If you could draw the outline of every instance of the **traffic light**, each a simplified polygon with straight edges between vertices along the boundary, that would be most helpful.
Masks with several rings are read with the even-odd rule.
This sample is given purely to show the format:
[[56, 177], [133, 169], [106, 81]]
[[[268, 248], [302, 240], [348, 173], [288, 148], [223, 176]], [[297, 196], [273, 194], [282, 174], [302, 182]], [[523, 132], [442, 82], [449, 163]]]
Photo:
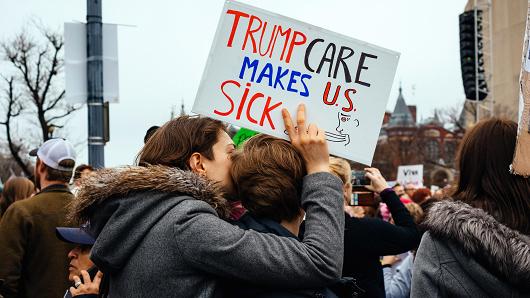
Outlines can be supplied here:
[[[482, 29], [482, 10], [477, 10], [477, 21], [475, 24], [475, 10], [470, 10], [459, 15], [460, 29], [460, 46], [461, 68], [464, 89], [467, 99], [472, 100], [483, 100], [488, 94], [487, 84], [485, 79], [484, 68]], [[475, 48], [475, 39], [477, 41], [477, 45]], [[478, 95], [477, 92], [477, 81], [478, 83]]]

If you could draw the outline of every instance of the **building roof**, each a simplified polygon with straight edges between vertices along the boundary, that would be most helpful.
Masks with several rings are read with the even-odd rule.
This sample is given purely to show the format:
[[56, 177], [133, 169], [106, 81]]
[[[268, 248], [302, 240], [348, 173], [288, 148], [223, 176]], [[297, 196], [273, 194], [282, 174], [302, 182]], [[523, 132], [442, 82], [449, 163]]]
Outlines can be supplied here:
[[401, 86], [400, 85], [398, 98], [393, 112], [388, 123], [388, 127], [412, 127], [416, 126], [416, 124], [408, 106], [407, 105], [404, 99]]

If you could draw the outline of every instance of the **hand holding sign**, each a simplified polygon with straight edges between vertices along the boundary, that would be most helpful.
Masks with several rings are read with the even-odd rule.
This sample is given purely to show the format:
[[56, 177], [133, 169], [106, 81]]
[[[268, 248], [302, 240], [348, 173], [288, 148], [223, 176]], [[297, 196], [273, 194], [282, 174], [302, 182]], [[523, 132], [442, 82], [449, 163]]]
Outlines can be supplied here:
[[287, 109], [282, 109], [282, 114], [286, 130], [293, 145], [301, 154], [306, 164], [307, 173], [310, 174], [318, 172], [329, 172], [329, 153], [324, 131], [318, 128], [315, 124], [311, 124], [307, 128], [305, 121], [306, 118], [305, 105], [299, 104], [297, 112], [297, 127], [295, 128], [292, 122], [290, 114]]

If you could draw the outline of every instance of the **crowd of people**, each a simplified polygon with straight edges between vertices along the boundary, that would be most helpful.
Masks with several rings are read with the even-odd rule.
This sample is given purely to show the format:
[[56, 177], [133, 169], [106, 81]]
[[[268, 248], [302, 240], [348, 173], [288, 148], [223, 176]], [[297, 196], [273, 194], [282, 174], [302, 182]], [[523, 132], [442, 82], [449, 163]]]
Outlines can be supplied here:
[[76, 166], [76, 154], [70, 143], [62, 139], [48, 140], [29, 154], [36, 157], [34, 182], [22, 177], [12, 177], [5, 184], [0, 201], [0, 297], [523, 297], [530, 294], [530, 179], [508, 172], [515, 146], [517, 123], [493, 118], [479, 123], [466, 133], [458, 153], [459, 180], [452, 188], [434, 193], [410, 184], [390, 186], [377, 168], [365, 168], [365, 176], [370, 182], [363, 187], [372, 197], [372, 204], [352, 205], [358, 187], [352, 184], [352, 170], [348, 161], [330, 156], [323, 129], [305, 122], [305, 107], [300, 105], [294, 121], [287, 110], [281, 111], [290, 141], [261, 134], [251, 137], [239, 149], [234, 145], [224, 123], [206, 117], [182, 116], [148, 130], [134, 166], [98, 169], [85, 165]]

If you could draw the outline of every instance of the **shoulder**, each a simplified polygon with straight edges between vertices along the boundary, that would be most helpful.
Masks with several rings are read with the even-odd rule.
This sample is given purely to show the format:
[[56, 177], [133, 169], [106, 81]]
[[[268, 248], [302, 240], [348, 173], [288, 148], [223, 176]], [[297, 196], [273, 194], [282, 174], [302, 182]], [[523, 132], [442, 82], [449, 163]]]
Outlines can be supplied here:
[[204, 201], [200, 200], [188, 195], [181, 195], [177, 196], [173, 196], [173, 198], [180, 201], [178, 204], [173, 207], [170, 211], [171, 214], [176, 215], [180, 217], [184, 217], [188, 218], [196, 216], [203, 214], [204, 215], [211, 215], [218, 216], [216, 210], [208, 203]]

